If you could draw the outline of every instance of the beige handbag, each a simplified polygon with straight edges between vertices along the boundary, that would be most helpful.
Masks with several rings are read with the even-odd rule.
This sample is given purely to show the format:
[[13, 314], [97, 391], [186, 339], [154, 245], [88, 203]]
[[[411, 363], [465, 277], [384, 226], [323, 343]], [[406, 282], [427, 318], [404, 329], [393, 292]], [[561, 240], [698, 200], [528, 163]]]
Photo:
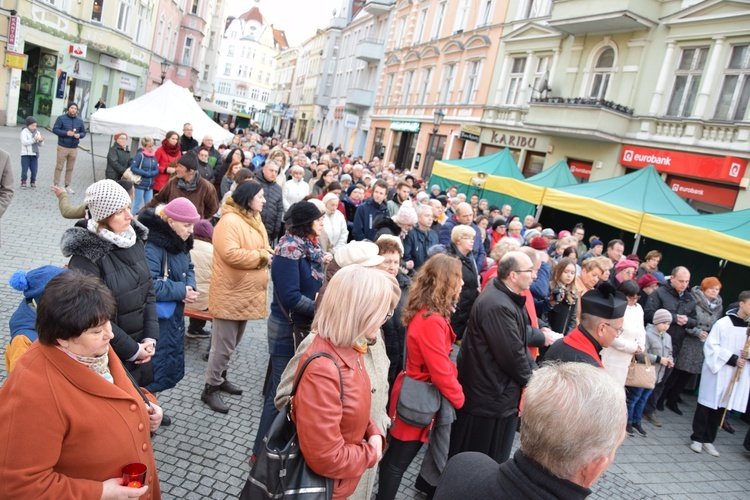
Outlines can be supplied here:
[[651, 364], [649, 355], [646, 352], [645, 357], [645, 363], [638, 363], [634, 355], [628, 369], [628, 371], [625, 386], [648, 389], [654, 389], [656, 382], [656, 372], [655, 367]]

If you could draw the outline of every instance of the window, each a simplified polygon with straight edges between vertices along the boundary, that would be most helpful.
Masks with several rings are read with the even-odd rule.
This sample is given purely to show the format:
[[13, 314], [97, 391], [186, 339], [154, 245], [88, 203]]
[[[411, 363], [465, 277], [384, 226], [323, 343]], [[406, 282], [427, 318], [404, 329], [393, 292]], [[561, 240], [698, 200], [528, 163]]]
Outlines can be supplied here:
[[418, 44], [421, 43], [424, 35], [424, 30], [427, 20], [428, 10], [429, 9], [425, 7], [420, 11], [416, 28], [415, 36], [414, 40], [414, 44]]
[[463, 104], [468, 104], [476, 102], [476, 97], [481, 69], [481, 61], [478, 60], [468, 62], [467, 75], [463, 97]]
[[433, 21], [433, 28], [431, 36], [431, 41], [439, 38], [442, 31], [443, 23], [444, 20], [447, 2], [443, 1], [438, 4], [437, 12]]
[[247, 88], [244, 86], [238, 86], [236, 90], [236, 93], [238, 97], [246, 97], [247, 95]]
[[520, 15], [519, 19], [526, 19], [546, 16], [550, 14], [552, 6], [552, 0], [525, 0], [520, 5]]
[[470, 6], [469, 0], [460, 0], [456, 13], [453, 30], [455, 32], [462, 32], [466, 27], [466, 21], [468, 17], [468, 13]]
[[172, 41], [170, 46], [170, 50], [168, 55], [169, 59], [174, 59], [174, 57], [176, 49], [178, 34], [178, 30], [176, 28], [172, 35]]
[[247, 75], [248, 81], [252, 76], [252, 67], [249, 67], [247, 71]]
[[256, 100], [258, 100], [259, 95], [259, 91], [257, 88], [253, 88], [251, 92], [251, 99]]
[[402, 97], [402, 104], [409, 105], [409, 98], [413, 81], [415, 70], [410, 70], [412, 71], [407, 71], [404, 77]]
[[733, 46], [729, 62], [725, 74], [714, 118], [721, 120], [732, 120], [739, 121], [744, 120], [750, 100], [750, 45]]
[[610, 79], [614, 69], [615, 55], [614, 49], [607, 47], [600, 54], [597, 59], [594, 67], [591, 88], [589, 93], [589, 97], [597, 99], [605, 99]]
[[91, 21], [101, 22], [101, 16], [103, 8], [104, 0], [94, 0], [91, 17]]
[[268, 72], [267, 74], [266, 72], [265, 82], [267, 85], [270, 81], [270, 72]]
[[448, 104], [450, 101], [453, 89], [454, 81], [455, 76], [456, 64], [450, 64], [445, 66], [444, 70], [444, 74], [442, 90], [439, 103], [442, 104]]
[[120, 0], [118, 12], [117, 22], [116, 26], [119, 31], [126, 33], [128, 32], [133, 0]]
[[481, 3], [477, 20], [477, 27], [488, 26], [491, 22], [492, 18], [493, 4], [494, 0], [482, 0]]
[[517, 57], [512, 59], [511, 71], [509, 77], [509, 84], [507, 97], [505, 103], [511, 105], [517, 105], [518, 95], [520, 91], [525, 70], [526, 58], [524, 57]]
[[262, 92], [261, 96], [261, 100], [264, 102], [268, 102], [270, 97], [269, 92]]
[[220, 100], [215, 100], [215, 103], [220, 106], [226, 108], [230, 105], [229, 104], [228, 101]]
[[136, 43], [143, 45], [147, 43], [148, 32], [150, 27], [151, 9], [146, 5], [139, 3], [138, 8], [137, 26], [135, 35]]
[[192, 0], [192, 4], [190, 12], [193, 14], [198, 14], [199, 5], [199, 1], [201, 0]]
[[433, 68], [427, 68], [423, 70], [421, 85], [421, 88], [419, 96], [419, 102], [416, 104], [426, 104], [428, 95], [432, 82]]
[[218, 92], [220, 93], [227, 94], [231, 93], [232, 88], [231, 83], [227, 82], [220, 81], [218, 84]]
[[537, 58], [532, 87], [532, 97], [541, 97], [547, 91], [550, 71], [550, 56], [541, 56]]
[[[156, 38], [156, 43], [160, 45], [163, 38], [162, 37], [164, 29], [164, 15], [162, 15], [159, 21]], [[161, 53], [161, 50], [156, 49], [157, 53]]]
[[224, 71], [224, 75], [228, 77], [231, 73], [232, 65], [231, 63], [226, 63]]
[[160, 52], [161, 54], [166, 56], [169, 46], [169, 41], [171, 37], [172, 29], [171, 20], [168, 25], [165, 37], [162, 42], [162, 44]]
[[677, 69], [675, 73], [675, 80], [670, 100], [667, 111], [667, 116], [690, 116], [700, 84], [703, 70], [708, 52], [707, 48], [690, 48], [688, 49], [683, 49]]
[[60, 10], [67, 11], [68, 11], [68, 0], [44, 0], [44, 2]]
[[261, 71], [258, 72], [257, 81], [260, 82], [262, 81], [263, 72]]
[[235, 48], [234, 45], [229, 45], [227, 49], [227, 56], [229, 57], [233, 57]]
[[395, 77], [395, 73], [391, 73], [386, 76], [386, 81], [384, 91], [384, 96], [382, 105], [387, 107], [390, 103], [391, 94], [394, 82]]

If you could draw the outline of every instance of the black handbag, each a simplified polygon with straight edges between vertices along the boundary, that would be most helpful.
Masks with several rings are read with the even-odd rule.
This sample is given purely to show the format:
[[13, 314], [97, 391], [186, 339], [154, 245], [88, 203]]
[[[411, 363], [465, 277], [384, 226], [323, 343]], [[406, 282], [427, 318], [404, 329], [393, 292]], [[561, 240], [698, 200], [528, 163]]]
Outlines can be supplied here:
[[296, 425], [291, 419], [293, 399], [302, 376], [308, 364], [319, 356], [331, 359], [339, 370], [340, 388], [340, 401], [344, 399], [343, 381], [338, 363], [330, 354], [320, 352], [310, 356], [302, 366], [294, 382], [289, 401], [283, 411], [277, 415], [264, 439], [248, 478], [239, 498], [243, 500], [276, 499], [331, 500], [333, 492], [333, 479], [320, 476], [308, 467], [299, 446]]
[[406, 347], [405, 345], [403, 379], [397, 403], [396, 412], [399, 418], [405, 423], [412, 426], [422, 428], [429, 426], [440, 408], [442, 397], [439, 389], [430, 382], [424, 382], [416, 380], [406, 375], [407, 357]]

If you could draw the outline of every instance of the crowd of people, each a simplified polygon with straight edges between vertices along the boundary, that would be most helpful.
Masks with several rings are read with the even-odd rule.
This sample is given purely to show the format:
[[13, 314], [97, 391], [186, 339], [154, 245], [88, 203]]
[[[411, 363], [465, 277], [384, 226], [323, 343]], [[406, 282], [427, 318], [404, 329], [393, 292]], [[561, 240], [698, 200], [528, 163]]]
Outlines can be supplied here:
[[[83, 206], [72, 206], [65, 186], [53, 186], [62, 215], [78, 221], [62, 235], [61, 247], [68, 270], [51, 266], [16, 274], [11, 284], [25, 295], [10, 323], [11, 341], [6, 350], [7, 381], [0, 391], [0, 421], [11, 422], [0, 433], [0, 481], [11, 498], [56, 491], [58, 497], [108, 494], [111, 499], [160, 492], [148, 431], [171, 424], [170, 409], [156, 405], [158, 393], [175, 387], [184, 376], [184, 337], [210, 338], [203, 391], [195, 396], [216, 413], [227, 414], [242, 388], [228, 380], [232, 359], [248, 321], [266, 319], [269, 363], [262, 412], [249, 461], [255, 463], [272, 423], [288, 403], [293, 381], [308, 357], [322, 351], [332, 359], [315, 358], [296, 385], [291, 414], [297, 426], [301, 451], [315, 473], [335, 479], [333, 498], [371, 499], [378, 477], [377, 500], [395, 499], [405, 472], [426, 442], [427, 446], [415, 487], [431, 498], [454, 498], [474, 494], [507, 499], [549, 491], [566, 498], [584, 498], [626, 436], [647, 435], [643, 422], [662, 427], [657, 411], [668, 409], [681, 415], [681, 393], [700, 376], [690, 449], [719, 456], [713, 444], [720, 426], [733, 434], [725, 409], [748, 414], [750, 370], [745, 371], [750, 292], [743, 292], [725, 309], [719, 279], [707, 276], [692, 288], [689, 268], [660, 272], [661, 252], [626, 255], [623, 240], [588, 236], [582, 223], [561, 232], [541, 225], [533, 215], [516, 216], [511, 205], [493, 206], [476, 195], [425, 183], [415, 175], [377, 158], [367, 162], [332, 146], [320, 148], [239, 130], [229, 145], [214, 146], [212, 137], [192, 138], [192, 125], [184, 124], [182, 134], [170, 130], [157, 148], [154, 139], [145, 136], [131, 158], [127, 133], [116, 134], [107, 158], [106, 178], [87, 187]], [[89, 454], [80, 451], [101, 419], [120, 422], [118, 442]], [[126, 461], [147, 463], [150, 473], [141, 489], [128, 491], [114, 479]], [[424, 426], [405, 414], [403, 405], [429, 391], [439, 397]], [[639, 363], [654, 366], [654, 387], [629, 386], [631, 368]], [[28, 120], [21, 137], [23, 152], [38, 152], [35, 124]], [[73, 133], [60, 138], [67, 144], [85, 131], [68, 115]], [[24, 161], [23, 186], [29, 169], [35, 186], [36, 168]], [[520, 426], [522, 448], [510, 456]], [[31, 449], [44, 451], [45, 461], [35, 460]], [[32, 401], [22, 396], [30, 390], [41, 395]], [[550, 429], [552, 417], [564, 427]], [[58, 390], [72, 394], [59, 400]]]

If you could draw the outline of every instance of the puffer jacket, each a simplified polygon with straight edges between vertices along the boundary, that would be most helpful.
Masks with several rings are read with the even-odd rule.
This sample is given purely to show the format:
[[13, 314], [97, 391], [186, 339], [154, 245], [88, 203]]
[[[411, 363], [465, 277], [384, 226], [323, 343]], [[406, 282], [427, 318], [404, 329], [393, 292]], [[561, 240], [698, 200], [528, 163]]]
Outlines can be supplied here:
[[198, 238], [194, 238], [194, 245], [190, 252], [191, 261], [193, 262], [196, 281], [200, 293], [196, 301], [189, 305], [190, 309], [205, 311], [209, 308], [210, 286], [212, 275], [213, 246], [210, 242], [202, 240]]
[[133, 173], [141, 176], [141, 182], [134, 185], [135, 189], [143, 190], [145, 191], [153, 189], [154, 185], [154, 179], [159, 173], [158, 163], [153, 153], [146, 152], [142, 149], [139, 149], [132, 161], [130, 167]]
[[117, 303], [117, 317], [111, 322], [114, 335], [111, 344], [114, 351], [140, 386], [145, 386], [153, 380], [153, 362], [137, 364], [127, 360], [134, 359], [139, 350], [139, 343], [148, 338], [159, 340], [159, 326], [156, 313], [154, 288], [145, 252], [145, 245], [149, 232], [144, 226], [134, 219], [131, 224], [136, 232], [137, 242], [130, 248], [118, 247], [86, 229], [86, 221], [80, 221], [76, 227], [66, 230], [61, 241], [62, 254], [70, 259], [68, 267], [100, 278], [111, 291]]
[[270, 182], [264, 177], [262, 170], [255, 178], [263, 187], [266, 203], [261, 212], [261, 218], [266, 229], [269, 241], [273, 241], [280, 236], [280, 231], [284, 213], [282, 188], [275, 182]]
[[[198, 291], [189, 252], [194, 244], [192, 235], [184, 242], [167, 223], [155, 214], [154, 209], [146, 209], [139, 216], [139, 221], [149, 229], [149, 240], [146, 246], [146, 254], [150, 271], [154, 286], [156, 300], [160, 302], [175, 302], [175, 309], [171, 318], [159, 318], [160, 340], [153, 358], [154, 372], [154, 381], [145, 388], [152, 392], [159, 392], [173, 387], [184, 377], [184, 301], [189, 286]], [[166, 259], [167, 279], [163, 279]]]
[[121, 147], [115, 143], [110, 149], [107, 156], [107, 165], [105, 173], [106, 178], [117, 181], [121, 179], [122, 175], [130, 164], [131, 159], [129, 151]]
[[[86, 136], [86, 132], [84, 122], [78, 115], [72, 117], [66, 112], [56, 118], [53, 128], [53, 133], [58, 136], [58, 146], [66, 148], [77, 148], [81, 138], [82, 139]], [[79, 138], [75, 138], [74, 136], [67, 136], [67, 131], [74, 131], [79, 134]]]
[[213, 237], [214, 247], [212, 270], [212, 287], [209, 302], [209, 309], [214, 318], [239, 321], [265, 318], [268, 314], [267, 297], [269, 257], [272, 253], [265, 228], [258, 216], [252, 216], [229, 198], [225, 202], [222, 208], [222, 216], [215, 228]]

